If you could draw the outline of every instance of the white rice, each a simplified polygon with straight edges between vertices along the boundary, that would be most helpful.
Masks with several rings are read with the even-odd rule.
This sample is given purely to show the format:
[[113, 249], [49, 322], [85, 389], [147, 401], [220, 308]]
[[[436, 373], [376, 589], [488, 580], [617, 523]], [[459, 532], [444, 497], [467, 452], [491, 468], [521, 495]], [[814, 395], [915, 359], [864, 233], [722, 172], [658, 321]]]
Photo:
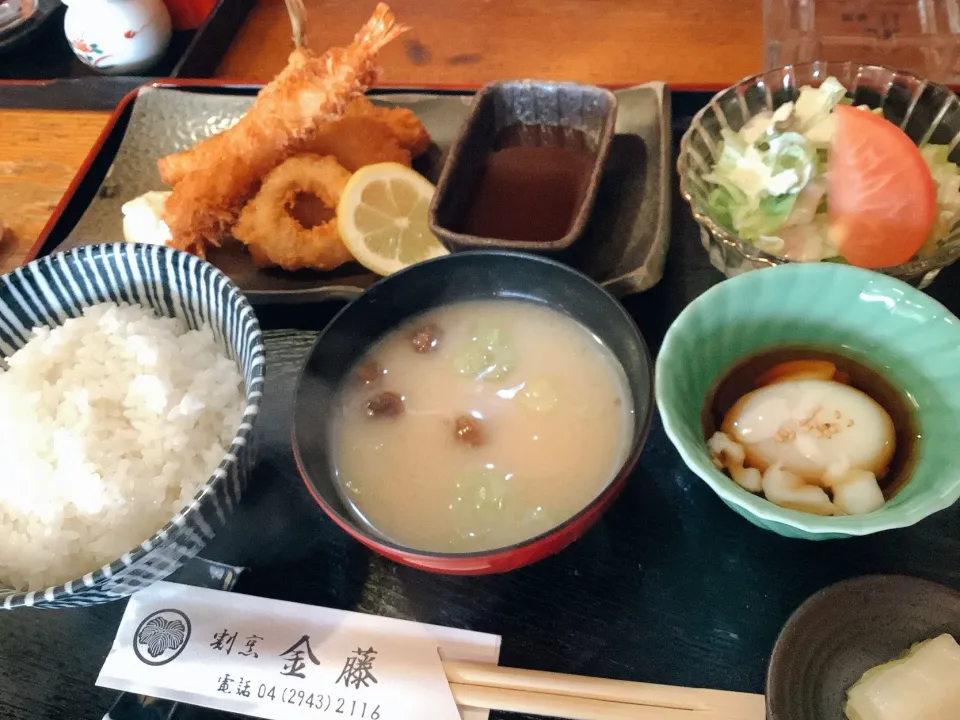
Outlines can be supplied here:
[[244, 401], [242, 380], [235, 363], [225, 356], [208, 328], [190, 332], [181, 320], [157, 317], [147, 308], [106, 303], [85, 309], [83, 317], [68, 320], [58, 328], [37, 327], [28, 343], [8, 359], [10, 369], [0, 374], [0, 586], [32, 591], [78, 578], [116, 559], [157, 531], [199, 490], [222, 459], [241, 419]]

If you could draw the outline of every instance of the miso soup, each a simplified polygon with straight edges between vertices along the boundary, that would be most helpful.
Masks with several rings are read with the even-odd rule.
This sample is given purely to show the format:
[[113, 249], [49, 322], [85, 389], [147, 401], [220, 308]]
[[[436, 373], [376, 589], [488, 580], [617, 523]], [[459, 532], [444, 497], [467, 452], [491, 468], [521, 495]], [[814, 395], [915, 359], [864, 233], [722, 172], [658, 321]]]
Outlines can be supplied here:
[[399, 327], [374, 346], [350, 373], [339, 394], [338, 416], [333, 424], [334, 475], [343, 498], [359, 521], [393, 542], [425, 552], [465, 552], [491, 550], [527, 540], [569, 519], [596, 498], [610, 483], [628, 457], [634, 426], [633, 402], [625, 374], [612, 352], [582, 325], [554, 309], [531, 302], [511, 300], [469, 301], [434, 310]]

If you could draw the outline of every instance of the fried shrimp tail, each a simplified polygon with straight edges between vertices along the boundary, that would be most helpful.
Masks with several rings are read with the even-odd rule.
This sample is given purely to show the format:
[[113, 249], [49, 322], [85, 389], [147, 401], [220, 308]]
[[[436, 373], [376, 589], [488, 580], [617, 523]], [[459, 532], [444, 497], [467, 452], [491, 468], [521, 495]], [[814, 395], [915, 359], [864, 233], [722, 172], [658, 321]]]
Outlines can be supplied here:
[[[338, 203], [351, 174], [332, 157], [304, 154], [290, 158], [269, 173], [256, 196], [244, 207], [233, 230], [234, 236], [246, 245], [258, 266], [278, 266], [288, 270], [310, 269], [329, 270], [353, 259], [340, 237], [335, 214]], [[319, 198], [333, 215], [331, 219], [307, 228], [291, 215], [290, 211], [302, 193]]]
[[291, 22], [292, 36], [295, 48], [307, 48], [306, 30], [307, 12], [303, 0], [285, 0], [285, 4], [287, 8], [289, 17]]
[[[165, 206], [165, 219], [172, 235], [171, 246], [201, 253], [205, 244], [218, 245], [229, 232], [246, 201], [255, 193], [261, 178], [278, 165], [294, 144], [310, 139], [320, 124], [341, 117], [348, 104], [367, 90], [378, 78], [376, 57], [383, 47], [405, 31], [406, 27], [397, 23], [389, 7], [381, 3], [347, 48], [332, 48], [320, 56], [301, 46], [292, 52], [287, 65], [278, 76], [261, 90], [249, 111], [231, 128], [200, 143], [191, 152], [195, 164], [176, 184]], [[182, 173], [189, 160], [181, 158], [172, 163]]]

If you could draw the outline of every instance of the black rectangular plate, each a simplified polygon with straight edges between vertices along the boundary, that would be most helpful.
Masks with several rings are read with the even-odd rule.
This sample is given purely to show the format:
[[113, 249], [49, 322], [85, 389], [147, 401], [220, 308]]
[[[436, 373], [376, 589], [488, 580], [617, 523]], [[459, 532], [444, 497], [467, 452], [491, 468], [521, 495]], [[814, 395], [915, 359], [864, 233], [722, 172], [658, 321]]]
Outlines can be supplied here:
[[[122, 240], [121, 204], [145, 192], [164, 188], [156, 169], [156, 158], [190, 145], [210, 133], [210, 127], [224, 127], [241, 115], [257, 88], [206, 83], [156, 83], [129, 97], [119, 106], [100, 147], [94, 150], [42, 237], [30, 258], [81, 245]], [[656, 284], [662, 275], [669, 234], [671, 172], [670, 95], [660, 83], [617, 91], [620, 107], [614, 144], [604, 175], [593, 218], [573, 264], [618, 295], [645, 290]], [[333, 272], [291, 272], [256, 269], [243, 247], [232, 243], [211, 254], [210, 260], [230, 275], [255, 303], [291, 303], [357, 295], [377, 278], [353, 263]], [[434, 140], [433, 148], [416, 161], [415, 168], [435, 183], [448, 150], [466, 116], [472, 91], [407, 89], [379, 89], [370, 95], [377, 102], [409, 106], [419, 114]]]

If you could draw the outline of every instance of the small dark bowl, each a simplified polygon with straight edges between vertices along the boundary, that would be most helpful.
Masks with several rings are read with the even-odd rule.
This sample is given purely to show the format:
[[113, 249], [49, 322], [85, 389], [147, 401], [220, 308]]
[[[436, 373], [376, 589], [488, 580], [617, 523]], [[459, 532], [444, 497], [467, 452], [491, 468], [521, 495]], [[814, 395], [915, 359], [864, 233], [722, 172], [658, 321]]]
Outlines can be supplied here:
[[[319, 336], [306, 361], [299, 378], [294, 407], [293, 446], [300, 473], [313, 498], [342, 529], [368, 547], [400, 563], [430, 571], [453, 574], [482, 574], [503, 572], [527, 565], [557, 552], [581, 536], [601, 516], [625, 484], [646, 440], [652, 416], [652, 366], [647, 347], [629, 315], [612, 296], [583, 274], [546, 258], [507, 252], [490, 251], [455, 254], [424, 262], [382, 279], [342, 310]], [[498, 298], [520, 299], [545, 304], [573, 318], [598, 336], [616, 356], [625, 372], [632, 393], [635, 425], [630, 453], [621, 470], [592, 502], [570, 519], [540, 536], [503, 548], [475, 553], [434, 553], [412, 549], [390, 542], [356, 522], [334, 484], [330, 449], [328, 443], [332, 413], [341, 381], [372, 344], [406, 320], [429, 310], [461, 301]]]
[[913, 644], [948, 632], [960, 641], [960, 593], [935, 583], [906, 576], [876, 575], [840, 582], [819, 592], [806, 601], [790, 618], [777, 639], [768, 668], [766, 695], [768, 720], [843, 720], [847, 691], [868, 669], [902, 656]]
[[[537, 253], [558, 253], [568, 249], [583, 235], [595, 203], [604, 165], [613, 138], [618, 100], [612, 92], [598, 87], [573, 83], [517, 80], [489, 83], [476, 94], [467, 119], [452, 147], [438, 183], [429, 213], [430, 226], [433, 233], [451, 250], [500, 249]], [[472, 235], [462, 231], [464, 221], [485, 172], [486, 158], [494, 149], [503, 130], [517, 126], [545, 126], [558, 127], [583, 133], [593, 157], [588, 184], [581, 196], [570, 227], [564, 236], [554, 241], [520, 241]]]

